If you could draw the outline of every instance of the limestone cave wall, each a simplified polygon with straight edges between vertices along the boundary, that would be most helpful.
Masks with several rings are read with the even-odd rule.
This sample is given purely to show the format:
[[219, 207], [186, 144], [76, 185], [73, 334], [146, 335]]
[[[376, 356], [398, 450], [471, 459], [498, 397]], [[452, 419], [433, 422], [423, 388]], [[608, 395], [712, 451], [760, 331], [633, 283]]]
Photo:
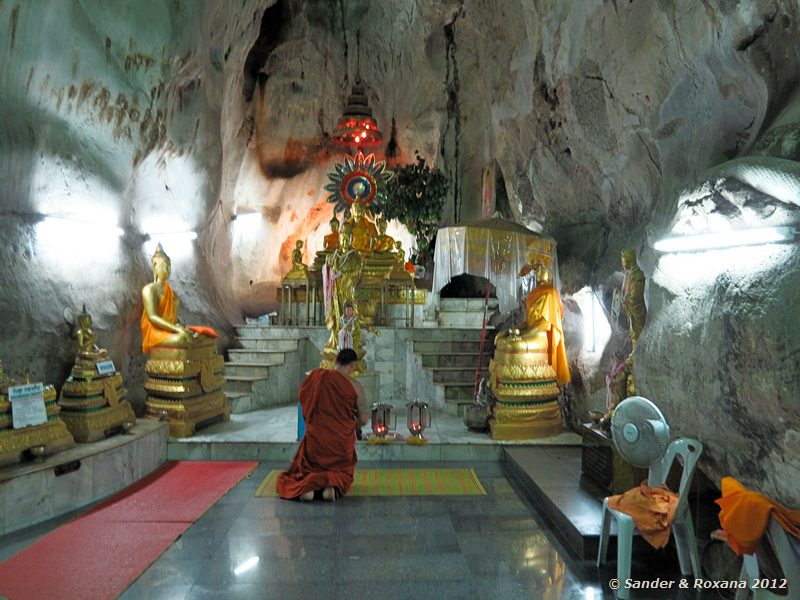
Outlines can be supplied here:
[[[788, 501], [798, 498], [797, 438], [798, 327], [790, 317], [797, 301], [797, 255], [793, 244], [753, 250], [729, 265], [731, 254], [718, 254], [701, 277], [694, 272], [700, 262], [661, 255], [652, 250], [653, 241], [711, 214], [713, 223], [754, 225], [775, 214], [792, 223], [797, 195], [777, 199], [731, 160], [753, 157], [788, 161], [768, 168], [792, 172], [797, 162], [797, 114], [792, 111], [800, 70], [800, 48], [786, 41], [798, 37], [798, 2], [770, 0], [443, 0], [245, 0], [238, 2], [159, 0], [43, 0], [0, 3], [1, 100], [0, 254], [0, 356], [8, 369], [60, 384], [73, 354], [64, 309], [78, 310], [83, 302], [93, 314], [100, 339], [122, 367], [136, 404], [141, 409], [140, 288], [150, 279], [147, 233], [194, 229], [196, 242], [163, 241], [173, 260], [173, 285], [184, 300], [184, 321], [211, 323], [230, 336], [232, 324], [275, 308], [275, 291], [296, 239], [305, 239], [308, 261], [327, 229], [326, 175], [340, 151], [329, 140], [354, 78], [361, 75], [386, 142], [377, 152], [392, 165], [411, 161], [416, 151], [448, 174], [451, 184], [442, 224], [487, 214], [494, 210], [557, 239], [576, 382], [572, 393], [578, 414], [603, 403], [605, 374], [624, 341], [624, 330], [593, 358], [580, 351], [581, 316], [571, 295], [592, 285], [609, 309], [610, 289], [619, 282], [619, 251], [634, 246], [649, 280], [650, 322], [643, 333], [636, 369], [640, 390], [663, 408], [674, 430], [708, 442], [704, 466], [713, 478], [732, 473]], [[123, 228], [124, 236], [108, 238], [110, 223]], [[248, 211], [262, 215], [258, 220], [231, 219]], [[66, 217], [66, 226], [44, 216]]]

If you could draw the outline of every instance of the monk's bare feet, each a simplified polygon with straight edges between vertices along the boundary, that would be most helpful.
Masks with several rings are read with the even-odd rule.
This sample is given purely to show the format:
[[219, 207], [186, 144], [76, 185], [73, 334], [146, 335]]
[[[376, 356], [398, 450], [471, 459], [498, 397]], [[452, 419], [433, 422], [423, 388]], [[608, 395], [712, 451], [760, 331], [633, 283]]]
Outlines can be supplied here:
[[326, 487], [322, 494], [323, 499], [327, 501], [334, 502], [336, 499], [336, 490], [332, 487]]
[[312, 501], [314, 498], [314, 491], [312, 490], [301, 495], [300, 498], [301, 501], [304, 502]]

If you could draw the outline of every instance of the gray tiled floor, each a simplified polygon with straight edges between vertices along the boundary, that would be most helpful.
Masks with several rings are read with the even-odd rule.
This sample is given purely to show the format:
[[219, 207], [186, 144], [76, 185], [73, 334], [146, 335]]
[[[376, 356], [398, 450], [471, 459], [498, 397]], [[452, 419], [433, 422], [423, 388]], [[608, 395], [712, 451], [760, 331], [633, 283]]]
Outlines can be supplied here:
[[[474, 466], [488, 494], [480, 497], [345, 497], [333, 504], [323, 502], [305, 503], [255, 497], [255, 490], [270, 469], [285, 467], [282, 463], [263, 463], [211, 508], [120, 596], [125, 600], [226, 598], [261, 599], [361, 598], [424, 599], [596, 599], [604, 597], [600, 581], [606, 582], [614, 574], [613, 565], [599, 573], [592, 563], [572, 561], [544, 527], [534, 509], [506, 477], [502, 463], [482, 462], [473, 465], [450, 463], [426, 466]], [[64, 521], [60, 520], [0, 538], [0, 559], [5, 558]], [[634, 565], [634, 576], [674, 576], [674, 557], [657, 556], [654, 565]], [[236, 576], [234, 569], [253, 555], [260, 558], [255, 568]], [[668, 594], [634, 594], [631, 598], [701, 598], [691, 594], [678, 597], [674, 591]], [[420, 466], [393, 462], [390, 466]]]

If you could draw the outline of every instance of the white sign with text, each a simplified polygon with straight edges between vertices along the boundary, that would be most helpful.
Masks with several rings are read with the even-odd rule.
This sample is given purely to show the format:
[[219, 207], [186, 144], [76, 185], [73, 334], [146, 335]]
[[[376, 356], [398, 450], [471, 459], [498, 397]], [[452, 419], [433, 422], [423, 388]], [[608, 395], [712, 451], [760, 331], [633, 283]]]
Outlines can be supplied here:
[[97, 369], [100, 375], [105, 375], [112, 374], [116, 371], [112, 360], [107, 360], [105, 361], [101, 361], [96, 364]]
[[47, 417], [43, 393], [43, 383], [35, 383], [8, 387], [8, 397], [12, 406], [12, 412], [13, 428], [17, 429], [29, 426], [39, 425], [47, 422]]

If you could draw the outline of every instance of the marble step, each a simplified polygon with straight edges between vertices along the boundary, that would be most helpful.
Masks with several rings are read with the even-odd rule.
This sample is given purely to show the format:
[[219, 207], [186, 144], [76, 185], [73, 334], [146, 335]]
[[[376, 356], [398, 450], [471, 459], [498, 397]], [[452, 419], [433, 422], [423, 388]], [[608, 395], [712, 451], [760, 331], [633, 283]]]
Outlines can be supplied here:
[[238, 414], [251, 411], [255, 408], [253, 403], [252, 394], [247, 392], [238, 392], [224, 391], [231, 413]]
[[[413, 341], [418, 342], [443, 341], [480, 341], [481, 335], [481, 331], [474, 328], [458, 327], [436, 327], [434, 328], [415, 328], [413, 331]], [[486, 334], [487, 338], [491, 337], [494, 333], [494, 328], [487, 327]]]
[[474, 383], [476, 376], [476, 368], [454, 367], [432, 368], [433, 380], [434, 383], [463, 385], [465, 384]]
[[[440, 298], [439, 303], [439, 311], [452, 312], [458, 311], [463, 312], [479, 312], [482, 314], [484, 308], [485, 298]], [[489, 298], [488, 304], [489, 306], [489, 314], [498, 307], [499, 303], [498, 298]]]
[[224, 393], [231, 392], [236, 392], [251, 393], [253, 384], [267, 380], [267, 377], [260, 377], [232, 375], [225, 375], [225, 383], [223, 389]]
[[238, 364], [242, 363], [263, 365], [268, 366], [283, 364], [285, 361], [285, 353], [270, 350], [248, 349], [232, 349], [228, 350], [228, 354], [230, 361], [226, 364]]
[[[451, 367], [470, 367], [475, 368], [479, 362], [479, 354], [471, 352], [453, 352], [451, 353], [442, 353], [422, 354], [422, 366], [430, 368]], [[485, 348], [483, 357], [481, 363], [484, 368], [488, 368], [490, 357]]]
[[236, 328], [236, 333], [238, 338], [275, 339], [291, 339], [298, 340], [306, 337], [305, 328], [281, 326], [276, 325], [272, 326], [246, 325]]
[[441, 327], [453, 327], [474, 328], [481, 329], [483, 324], [483, 313], [447, 312], [440, 311], [438, 317], [438, 322]]
[[238, 340], [243, 349], [252, 350], [263, 350], [277, 352], [292, 352], [298, 350], [299, 339], [287, 339], [239, 337]]
[[258, 364], [239, 362], [226, 362], [223, 375], [227, 379], [232, 376], [250, 377], [264, 379], [268, 378], [270, 366], [263, 364]]
[[[432, 354], [471, 354], [477, 356], [480, 351], [480, 341], [414, 341], [414, 352], [421, 355]], [[486, 354], [491, 349], [489, 343], [484, 343], [484, 352]]]

